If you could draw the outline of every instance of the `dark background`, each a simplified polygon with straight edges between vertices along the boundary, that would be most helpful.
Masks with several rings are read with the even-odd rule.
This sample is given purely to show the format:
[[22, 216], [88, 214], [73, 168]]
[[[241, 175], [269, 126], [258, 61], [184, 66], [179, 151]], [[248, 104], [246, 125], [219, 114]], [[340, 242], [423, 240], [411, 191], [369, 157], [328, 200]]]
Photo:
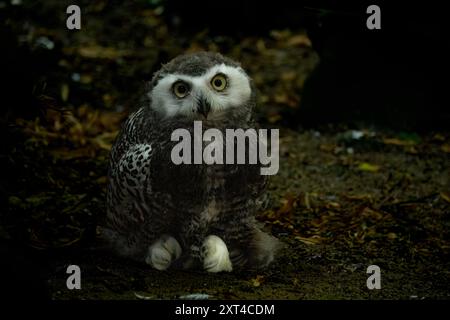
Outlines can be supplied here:
[[[330, 122], [364, 120], [369, 123], [375, 123], [398, 128], [416, 128], [429, 129], [448, 126], [449, 120], [448, 101], [445, 97], [446, 85], [445, 76], [449, 54], [447, 40], [446, 11], [435, 3], [393, 2], [343, 1], [282, 1], [258, 3], [243, 0], [220, 3], [204, 1], [194, 8], [184, 1], [173, 5], [173, 9], [181, 18], [181, 29], [210, 27], [213, 32], [237, 34], [242, 33], [261, 34], [274, 28], [293, 27], [302, 27], [306, 29], [321, 59], [321, 63], [306, 86], [299, 117], [294, 120], [306, 125]], [[365, 26], [367, 16], [366, 9], [369, 4], [378, 4], [381, 9], [382, 30], [368, 30]], [[204, 12], [215, 12], [211, 16]]]
[[[440, 2], [392, 2], [294, 1], [290, 0], [264, 1], [172, 1], [156, 0], [127, 2], [105, 1], [79, 2], [82, 12], [82, 31], [66, 31], [65, 24], [67, 5], [76, 3], [64, 1], [30, 2], [14, 5], [7, 1], [0, 1], [0, 79], [1, 169], [0, 194], [1, 208], [0, 283], [6, 296], [16, 298], [24, 292], [33, 297], [47, 298], [51, 295], [47, 279], [57, 273], [64, 280], [64, 265], [73, 255], [80, 255], [76, 248], [89, 247], [95, 237], [95, 228], [104, 212], [105, 173], [107, 165], [106, 152], [88, 150], [75, 160], [70, 157], [82, 143], [71, 138], [71, 132], [59, 140], [34, 145], [34, 135], [28, 135], [36, 118], [43, 127], [53, 123], [45, 117], [53, 110], [60, 111], [67, 108], [83, 119], [98, 110], [115, 114], [130, 111], [138, 100], [145, 83], [161, 65], [198, 42], [203, 49], [214, 43], [219, 51], [230, 53], [247, 39], [268, 38], [272, 30], [305, 30], [312, 44], [293, 53], [304, 52], [317, 55], [321, 61], [312, 70], [302, 88], [295, 93], [302, 98], [290, 106], [280, 103], [261, 111], [261, 122], [300, 132], [304, 130], [378, 128], [392, 132], [406, 132], [410, 135], [440, 133], [447, 139], [450, 112], [448, 100], [448, 13]], [[86, 59], [71, 52], [91, 44], [93, 38], [103, 47], [114, 47], [117, 51], [131, 49], [132, 54], [122, 56], [114, 51], [114, 58]], [[65, 244], [58, 246], [58, 227], [73, 224], [73, 219], [61, 214], [67, 210], [76, 216], [76, 225], [85, 231], [75, 247]], [[448, 168], [448, 154], [441, 156], [439, 164], [426, 166], [429, 158], [438, 154], [433, 147], [424, 146], [418, 162], [433, 172]], [[366, 9], [371, 3], [381, 6], [381, 30], [367, 30], [366, 25]], [[408, 238], [425, 239], [428, 233], [415, 226], [417, 221], [402, 213], [405, 222], [394, 228], [395, 233], [406, 225]], [[161, 7], [165, 9], [156, 22], [142, 23], [141, 11], [154, 11]], [[251, 56], [259, 57], [250, 46], [243, 45], [236, 57], [247, 57], [245, 64], [251, 68]], [[93, 82], [71, 83], [70, 78], [74, 72], [92, 74]], [[98, 131], [119, 127], [120, 120], [109, 115]], [[52, 41], [53, 47], [48, 50], [35, 43], [40, 36]], [[56, 159], [47, 152], [52, 148], [63, 148], [64, 160]], [[71, 92], [68, 99], [62, 98], [60, 85], [69, 81]], [[157, 40], [144, 50], [139, 51], [146, 35]], [[273, 66], [261, 62], [253, 62], [268, 74]], [[47, 200], [36, 200], [32, 195], [46, 193], [53, 195]], [[30, 208], [20, 203], [23, 199], [36, 201]], [[72, 200], [71, 194], [89, 194], [80, 200]], [[166, 32], [162, 36], [152, 29], [152, 23]], [[89, 105], [87, 115], [80, 111], [85, 103]], [[274, 82], [278, 81], [278, 70], [274, 70]], [[373, 190], [378, 191], [384, 186], [376, 184]], [[425, 173], [424, 182], [433, 184]], [[283, 47], [282, 40], [277, 40], [276, 46]], [[417, 192], [417, 199], [427, 195]], [[55, 262], [61, 256], [66, 260]], [[449, 256], [437, 255], [444, 260]]]
[[[395, 128], [431, 130], [435, 128], [445, 128], [449, 120], [448, 102], [445, 95], [448, 54], [446, 12], [441, 6], [431, 3], [380, 3], [382, 14], [382, 30], [369, 30], [364, 26], [368, 15], [364, 11], [371, 2], [347, 2], [343, 5], [337, 1], [266, 1], [196, 1], [195, 5], [185, 1], [157, 1], [165, 4], [164, 17], [172, 32], [181, 36], [192, 34], [208, 28], [211, 36], [224, 35], [236, 38], [265, 34], [271, 29], [296, 28], [305, 28], [321, 60], [320, 64], [305, 86], [302, 103], [297, 117], [291, 119], [289, 125], [294, 126], [299, 123], [305, 126], [341, 121], [354, 122], [360, 120]], [[35, 110], [31, 93], [43, 74], [54, 68], [58, 49], [47, 52], [34, 52], [18, 43], [13, 31], [8, 25], [1, 28], [3, 46], [2, 53], [2, 80], [4, 92], [2, 113], [26, 114]], [[54, 11], [31, 10], [25, 13], [32, 19], [34, 13], [56, 26], [60, 21], [54, 15]], [[22, 19], [20, 7], [2, 8], [1, 15], [16, 15]], [[162, 63], [171, 57], [163, 53], [158, 58]], [[108, 6], [122, 6], [114, 1], [108, 1]], [[146, 70], [148, 78], [154, 70]], [[151, 6], [152, 0], [145, 4]]]

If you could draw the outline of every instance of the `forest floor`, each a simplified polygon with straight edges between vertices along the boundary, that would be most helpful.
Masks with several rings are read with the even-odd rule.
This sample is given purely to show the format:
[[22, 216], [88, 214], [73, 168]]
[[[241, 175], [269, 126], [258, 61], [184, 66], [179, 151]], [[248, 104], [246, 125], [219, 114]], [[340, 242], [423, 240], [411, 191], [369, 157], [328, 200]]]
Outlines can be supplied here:
[[[170, 299], [183, 297], [191, 294], [212, 299], [397, 299], [450, 298], [450, 266], [449, 259], [450, 242], [449, 145], [444, 142], [447, 137], [437, 133], [425, 136], [350, 130], [333, 132], [305, 131], [300, 133], [289, 129], [282, 129], [280, 143], [280, 171], [271, 180], [269, 191], [272, 200], [269, 209], [259, 215], [259, 220], [265, 223], [267, 229], [287, 244], [279, 259], [266, 270], [257, 272], [210, 274], [202, 271], [156, 271], [147, 266], [117, 258], [96, 248], [98, 244], [96, 227], [105, 213], [106, 162], [107, 150], [102, 151], [95, 157], [62, 157], [63, 152], [51, 152], [37, 148], [20, 155], [22, 170], [19, 179], [24, 185], [18, 194], [9, 198], [12, 213], [4, 227], [11, 226], [10, 233], [19, 225], [27, 225], [28, 244], [46, 256], [49, 263], [48, 281], [52, 299]], [[82, 290], [66, 290], [66, 267], [71, 264], [79, 265], [82, 271]], [[381, 270], [381, 290], [369, 290], [365, 283], [369, 276], [366, 272], [368, 265], [378, 265]]]
[[[157, 8], [110, 7], [108, 0], [82, 6], [91, 19], [84, 20], [83, 32], [69, 32], [65, 27], [65, 8], [57, 2], [50, 1], [46, 8], [23, 8], [30, 20], [26, 24], [13, 19], [6, 21], [14, 34], [24, 42], [24, 73], [32, 77], [34, 110], [18, 105], [8, 121], [8, 137], [5, 141], [7, 170], [11, 175], [1, 189], [6, 195], [7, 208], [0, 216], [0, 237], [19, 242], [36, 251], [47, 263], [45, 278], [52, 299], [175, 299], [189, 297], [217, 299], [450, 299], [450, 138], [448, 132], [418, 133], [344, 124], [305, 130], [291, 125], [299, 105], [304, 81], [320, 60], [303, 30], [275, 30], [262, 37], [244, 37], [239, 40], [209, 35], [207, 30], [192, 36], [172, 37]], [[111, 145], [126, 115], [139, 98], [143, 84], [160, 65], [181, 52], [196, 50], [220, 51], [239, 60], [253, 78], [258, 89], [261, 118], [265, 125], [280, 128], [280, 170], [270, 181], [269, 192], [271, 199], [269, 208], [257, 216], [267, 229], [287, 245], [278, 258], [267, 270], [255, 272], [210, 274], [201, 271], [156, 271], [147, 266], [117, 258], [99, 249], [97, 227], [105, 216], [107, 159]], [[82, 271], [82, 290], [68, 290], [66, 269], [69, 264], [79, 265]], [[378, 265], [381, 271], [381, 290], [369, 290], [366, 284], [369, 265]], [[127, 10], [136, 13], [131, 20]]]

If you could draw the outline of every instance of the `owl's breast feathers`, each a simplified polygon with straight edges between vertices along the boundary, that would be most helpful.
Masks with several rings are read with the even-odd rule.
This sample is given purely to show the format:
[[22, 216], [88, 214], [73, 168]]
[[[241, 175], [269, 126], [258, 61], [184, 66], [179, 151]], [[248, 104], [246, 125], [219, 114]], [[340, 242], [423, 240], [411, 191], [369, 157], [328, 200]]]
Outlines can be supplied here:
[[[158, 122], [147, 116], [144, 109], [138, 109], [125, 123], [111, 153], [110, 174], [110, 187], [112, 191], [108, 201], [113, 203], [112, 207], [116, 210], [122, 207], [126, 212], [134, 209], [136, 222], [146, 217], [150, 211], [157, 210], [169, 216], [171, 212], [175, 211], [179, 214], [200, 215], [207, 220], [219, 219], [221, 215], [235, 214], [242, 215], [253, 214], [255, 210], [260, 209], [262, 196], [267, 182], [266, 176], [260, 174], [260, 165], [242, 164], [174, 164], [171, 159], [171, 152], [177, 141], [170, 141], [173, 130], [180, 128], [185, 128], [193, 135], [193, 123], [174, 123], [163, 121]], [[225, 133], [225, 129], [233, 128], [224, 123], [219, 127], [214, 127]], [[206, 124], [204, 130], [210, 127]], [[124, 209], [124, 202], [128, 204]]]

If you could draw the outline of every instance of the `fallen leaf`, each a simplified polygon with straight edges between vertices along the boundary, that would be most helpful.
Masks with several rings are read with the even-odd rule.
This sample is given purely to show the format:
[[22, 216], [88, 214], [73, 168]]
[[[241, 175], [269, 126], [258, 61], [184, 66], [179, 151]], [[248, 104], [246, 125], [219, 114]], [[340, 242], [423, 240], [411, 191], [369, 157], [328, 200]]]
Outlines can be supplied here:
[[407, 153], [412, 154], [418, 154], [418, 153], [417, 149], [413, 146], [409, 146], [406, 150]]
[[80, 82], [83, 84], [88, 84], [92, 83], [93, 79], [93, 77], [91, 75], [87, 74], [82, 74], [80, 78]]
[[257, 275], [256, 278], [250, 280], [251, 284], [255, 287], [259, 287], [264, 281], [264, 276], [260, 275]]
[[377, 165], [372, 164], [364, 162], [358, 165], [358, 169], [364, 171], [375, 172], [379, 171], [380, 167]]
[[96, 181], [98, 184], [106, 185], [108, 181], [108, 180], [107, 176], [103, 176], [99, 177]]
[[341, 206], [338, 202], [330, 201], [332, 202], [328, 202], [325, 206], [327, 208], [340, 208]]
[[85, 58], [90, 58], [109, 59], [114, 60], [131, 54], [131, 50], [121, 49], [117, 49], [113, 47], [104, 47], [95, 45], [93, 46], [82, 47], [78, 49], [78, 54]]
[[295, 71], [286, 71], [288, 72], [283, 72], [281, 75], [281, 79], [284, 81], [289, 81], [289, 82], [294, 80], [297, 76], [297, 72]]
[[343, 196], [348, 199], [351, 200], [362, 200], [371, 202], [372, 198], [372, 196], [367, 194], [353, 195], [348, 195], [344, 194]]
[[386, 138], [382, 141], [386, 144], [402, 146], [411, 146], [416, 144], [416, 142], [412, 140], [402, 140], [395, 138]]
[[281, 120], [282, 120], [282, 116], [278, 114], [273, 114], [275, 115], [271, 115], [268, 117], [268, 121], [271, 123], [275, 123]]
[[69, 95], [69, 88], [68, 84], [64, 83], [63, 83], [61, 87], [61, 98], [63, 102], [67, 102]]
[[305, 206], [307, 209], [311, 209], [311, 206], [309, 198], [309, 194], [307, 191], [304, 196], [304, 202]]
[[446, 192], [440, 192], [440, 194], [441, 198], [450, 203], [450, 193]]
[[394, 233], [391, 232], [387, 234], [387, 238], [391, 240], [393, 240], [397, 238], [397, 235]]
[[283, 40], [290, 36], [291, 34], [292, 33], [288, 30], [272, 30], [270, 33], [270, 34], [274, 39], [279, 40]]
[[277, 215], [279, 216], [289, 214], [291, 214], [293, 210], [295, 201], [296, 201], [296, 197], [295, 197], [291, 195], [282, 201], [284, 201], [284, 202], [283, 206], [277, 211]]
[[441, 134], [438, 133], [434, 135], [433, 138], [434, 140], [441, 141], [445, 141], [445, 137]]
[[279, 93], [274, 96], [274, 97], [275, 102], [278, 103], [283, 104], [287, 104], [289, 101], [289, 97], [287, 93]]
[[319, 147], [321, 151], [330, 152], [334, 152], [337, 146], [335, 145], [337, 144], [331, 143], [324, 143], [319, 146]]
[[290, 46], [305, 46], [309, 47], [312, 45], [311, 41], [307, 36], [306, 34], [300, 34], [298, 35], [293, 36], [287, 41], [287, 45]]
[[311, 245], [315, 245], [321, 243], [322, 239], [319, 236], [315, 235], [313, 236], [308, 238], [306, 237], [296, 236], [295, 239], [300, 241], [306, 244]]
[[259, 39], [256, 44], [256, 46], [259, 52], [263, 52], [267, 50], [266, 47], [265, 43], [263, 39]]
[[450, 153], [450, 145], [448, 144], [444, 144], [441, 146], [441, 150], [446, 153]]
[[366, 217], [376, 219], [374, 220], [379, 220], [383, 218], [383, 214], [368, 207], [365, 207], [362, 212], [361, 215]]

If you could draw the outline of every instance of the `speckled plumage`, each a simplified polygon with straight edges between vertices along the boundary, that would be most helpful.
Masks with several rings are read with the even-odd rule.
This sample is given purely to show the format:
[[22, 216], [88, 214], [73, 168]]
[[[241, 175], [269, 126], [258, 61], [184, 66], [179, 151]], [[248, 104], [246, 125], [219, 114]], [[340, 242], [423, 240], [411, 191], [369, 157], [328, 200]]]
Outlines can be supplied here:
[[[227, 271], [238, 268], [255, 268], [264, 267], [272, 261], [279, 246], [278, 240], [260, 230], [255, 218], [265, 201], [266, 176], [260, 174], [260, 165], [240, 164], [190, 164], [173, 165], [170, 157], [172, 148], [177, 142], [171, 141], [171, 133], [178, 128], [184, 128], [193, 133], [193, 120], [203, 119], [203, 130], [214, 128], [221, 130], [239, 128], [245, 129], [256, 127], [252, 115], [255, 105], [255, 92], [251, 81], [237, 63], [218, 54], [210, 53], [198, 53], [179, 56], [164, 66], [154, 76], [149, 89], [147, 102], [126, 120], [110, 154], [109, 179], [107, 198], [107, 224], [103, 231], [105, 236], [120, 254], [145, 262], [162, 271], [173, 264], [185, 267], [196, 267], [202, 264], [205, 269], [212, 272]], [[214, 92], [208, 95], [212, 115], [205, 119], [195, 112], [197, 99], [192, 98], [192, 111], [168, 116], [161, 110], [168, 109], [158, 95], [165, 97], [166, 92], [157, 85], [177, 76], [201, 77], [217, 66], [222, 66], [220, 70], [239, 72], [237, 76], [230, 74], [229, 92], [218, 92], [217, 103]], [[234, 88], [232, 82], [247, 80], [252, 92], [247, 99], [235, 105], [233, 95], [240, 97], [245, 96], [244, 90]], [[214, 244], [220, 252], [225, 245], [224, 257], [214, 259]], [[172, 104], [181, 103], [167, 94]], [[190, 94], [195, 95], [197, 91], [193, 84]], [[204, 94], [207, 88], [200, 88], [198, 94]], [[228, 252], [230, 262], [225, 262]], [[231, 90], [240, 91], [235, 94]]]

